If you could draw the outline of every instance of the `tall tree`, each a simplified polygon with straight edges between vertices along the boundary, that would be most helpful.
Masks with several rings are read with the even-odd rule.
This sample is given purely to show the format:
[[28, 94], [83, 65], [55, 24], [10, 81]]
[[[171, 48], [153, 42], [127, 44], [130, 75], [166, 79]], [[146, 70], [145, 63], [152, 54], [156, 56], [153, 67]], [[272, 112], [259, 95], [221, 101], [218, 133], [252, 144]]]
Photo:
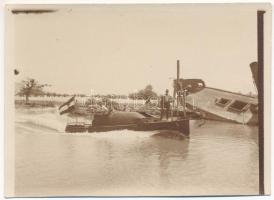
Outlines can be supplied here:
[[18, 93], [18, 95], [23, 96], [25, 96], [25, 103], [28, 104], [29, 102], [29, 97], [32, 96], [42, 95], [45, 94], [43, 90], [43, 88], [46, 86], [50, 86], [47, 84], [39, 84], [37, 80], [33, 79], [26, 79], [28, 80], [23, 80], [20, 85], [20, 89]]

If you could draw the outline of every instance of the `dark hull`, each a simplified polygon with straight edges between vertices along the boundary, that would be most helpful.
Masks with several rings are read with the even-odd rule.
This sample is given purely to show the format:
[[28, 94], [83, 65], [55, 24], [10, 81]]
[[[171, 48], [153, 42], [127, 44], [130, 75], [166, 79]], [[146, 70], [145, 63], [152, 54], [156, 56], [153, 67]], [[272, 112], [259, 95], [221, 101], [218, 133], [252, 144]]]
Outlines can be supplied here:
[[162, 120], [152, 117], [148, 117], [136, 112], [117, 112], [110, 115], [102, 116], [97, 116], [93, 121], [92, 125], [77, 123], [68, 124], [65, 131], [68, 132], [104, 132], [116, 130], [126, 130], [143, 131], [166, 130], [174, 130], [179, 131], [184, 134], [188, 136], [190, 131], [189, 128], [189, 119], [185, 119], [175, 118], [171, 121], [166, 121]]
[[189, 135], [189, 120], [188, 120], [184, 119], [186, 120], [167, 121], [151, 122], [147, 122], [135, 124], [120, 125], [96, 126], [89, 126], [87, 130], [89, 132], [102, 132], [116, 130], [122, 130], [124, 129], [138, 131], [145, 131], [164, 130], [174, 130], [179, 131], [184, 134], [187, 135]]

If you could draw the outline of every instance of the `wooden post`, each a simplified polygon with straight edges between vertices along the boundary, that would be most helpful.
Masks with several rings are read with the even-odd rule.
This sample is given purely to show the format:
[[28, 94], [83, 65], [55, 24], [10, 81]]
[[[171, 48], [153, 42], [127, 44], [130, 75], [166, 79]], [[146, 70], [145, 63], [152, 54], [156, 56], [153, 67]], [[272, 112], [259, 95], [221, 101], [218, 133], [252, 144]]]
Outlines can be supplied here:
[[258, 137], [259, 141], [259, 193], [260, 195], [264, 195], [264, 15], [265, 11], [263, 11], [259, 10], [258, 12], [257, 10], [257, 40], [258, 72], [258, 105], [259, 110], [258, 114], [259, 122], [259, 133]]
[[184, 113], [184, 117], [186, 117], [186, 89], [183, 89], [183, 105]]
[[176, 88], [175, 90], [176, 86], [174, 86], [173, 95], [172, 107], [171, 112], [171, 119], [173, 122], [174, 113], [174, 109], [175, 105], [174, 107], [174, 101], [176, 97]]

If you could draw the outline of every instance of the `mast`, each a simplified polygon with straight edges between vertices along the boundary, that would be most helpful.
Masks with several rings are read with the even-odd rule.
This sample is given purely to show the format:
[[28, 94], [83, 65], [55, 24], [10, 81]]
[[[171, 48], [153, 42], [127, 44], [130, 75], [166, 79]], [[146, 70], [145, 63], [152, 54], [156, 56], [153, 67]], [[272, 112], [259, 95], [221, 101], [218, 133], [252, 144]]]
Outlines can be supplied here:
[[177, 77], [176, 86], [177, 102], [177, 111], [180, 103], [180, 97], [181, 99], [180, 92], [181, 90], [183, 97], [182, 95], [183, 101], [183, 107], [184, 117], [186, 117], [186, 90], [185, 88], [181, 88], [180, 79], [180, 60], [177, 60]]
[[179, 86], [180, 72], [180, 60], [177, 60], [177, 77], [176, 90], [177, 98], [176, 96], [177, 104], [177, 109], [178, 111], [179, 101], [180, 103], [179, 94]]

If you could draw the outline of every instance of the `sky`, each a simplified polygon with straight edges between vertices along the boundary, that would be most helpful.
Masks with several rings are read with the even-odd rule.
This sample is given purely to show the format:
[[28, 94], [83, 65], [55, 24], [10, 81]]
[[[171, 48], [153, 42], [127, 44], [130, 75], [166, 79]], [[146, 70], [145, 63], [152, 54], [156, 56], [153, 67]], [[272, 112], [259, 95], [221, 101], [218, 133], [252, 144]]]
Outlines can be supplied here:
[[[27, 77], [36, 79], [42, 83], [52, 84], [47, 90], [64, 93], [72, 93], [127, 94], [144, 88], [147, 84], [151, 84], [157, 93], [164, 93], [166, 88], [172, 89], [172, 79], [176, 77], [176, 61], [180, 60], [181, 78], [199, 78], [204, 80], [207, 86], [243, 93], [256, 92], [249, 66], [251, 62], [257, 61], [257, 11], [260, 7], [267, 11], [265, 15], [265, 22], [266, 42], [270, 36], [270, 6], [265, 4], [236, 4], [217, 5], [213, 4], [195, 5], [188, 4], [184, 5], [126, 5], [54, 6], [47, 6], [56, 10], [56, 12], [40, 14], [10, 14], [11, 7], [6, 11], [7, 27], [9, 35], [7, 43], [10, 62], [7, 62], [10, 69], [18, 69], [21, 73], [15, 78], [16, 83]], [[34, 8], [29, 5], [23, 8]], [[269, 65], [268, 60], [264, 64]]]

